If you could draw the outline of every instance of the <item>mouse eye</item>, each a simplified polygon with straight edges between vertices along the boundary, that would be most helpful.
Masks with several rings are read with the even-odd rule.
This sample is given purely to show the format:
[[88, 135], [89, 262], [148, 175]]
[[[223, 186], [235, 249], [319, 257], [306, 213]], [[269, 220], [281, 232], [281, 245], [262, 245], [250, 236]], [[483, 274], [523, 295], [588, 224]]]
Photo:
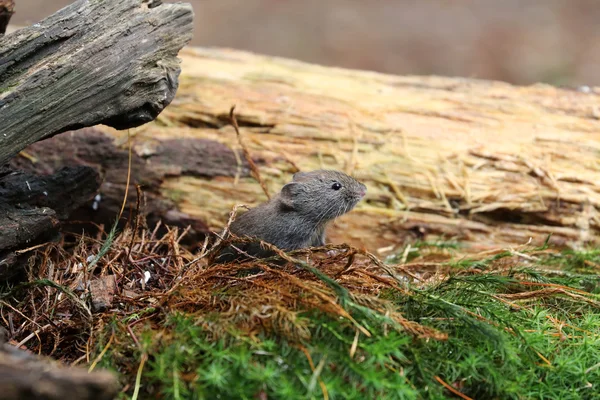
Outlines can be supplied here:
[[342, 186], [339, 182], [335, 182], [334, 184], [333, 182], [332, 189], [337, 191], [338, 190], [342, 188]]

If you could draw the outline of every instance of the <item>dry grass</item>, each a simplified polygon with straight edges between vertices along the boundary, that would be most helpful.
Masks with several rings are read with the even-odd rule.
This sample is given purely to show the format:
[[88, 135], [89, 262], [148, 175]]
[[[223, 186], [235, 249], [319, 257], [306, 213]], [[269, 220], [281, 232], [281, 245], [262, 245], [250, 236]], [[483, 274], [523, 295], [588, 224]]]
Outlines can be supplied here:
[[[359, 309], [380, 316], [394, 327], [418, 337], [439, 340], [447, 340], [447, 334], [406, 319], [382, 293], [389, 291], [410, 297], [415, 294], [414, 289], [430, 287], [446, 280], [456, 264], [449, 261], [457, 255], [442, 249], [421, 253], [416, 259], [400, 264], [386, 264], [369, 252], [346, 245], [335, 245], [284, 253], [266, 243], [261, 244], [277, 252], [274, 258], [289, 261], [285, 266], [273, 264], [270, 259], [249, 261], [239, 264], [209, 265], [210, 254], [230, 242], [218, 240], [193, 252], [181, 246], [180, 242], [187, 232], [172, 228], [162, 237], [155, 236], [159, 226], [150, 231], [139, 216], [134, 230], [131, 223], [122, 233], [108, 232], [94, 238], [76, 235], [55, 244], [31, 249], [28, 281], [14, 287], [2, 296], [2, 322], [10, 328], [13, 343], [70, 362], [90, 362], [96, 339], [95, 330], [100, 329], [115, 317], [124, 320], [138, 315], [127, 329], [143, 323], [160, 323], [166, 312], [178, 311], [199, 316], [218, 315], [219, 322], [203, 326], [217, 337], [233, 330], [244, 336], [253, 337], [266, 333], [284, 337], [292, 341], [310, 340], [310, 332], [300, 314], [311, 311], [344, 319], [367, 337], [372, 336], [368, 329], [351, 315]], [[531, 260], [549, 251], [532, 252], [530, 247], [521, 245], [521, 249], [487, 251], [471, 255], [463, 261], [476, 265], [498, 258], [492, 267], [495, 271], [508, 274], [520, 260]], [[561, 286], [544, 289], [499, 295], [505, 302], [565, 295], [596, 305], [596, 300], [587, 297], [585, 292]], [[92, 313], [93, 294], [90, 290], [91, 283], [108, 276], [115, 277], [117, 285], [111, 309]], [[467, 275], [483, 273], [476, 267], [462, 272]], [[530, 282], [534, 286], [545, 286], [539, 283]], [[519, 285], [529, 285], [525, 279]]]
[[[171, 382], [173, 377], [156, 378], [164, 357], [147, 349], [150, 342], [159, 349], [178, 337], [180, 330], [169, 322], [174, 314], [190, 317], [201, 330], [206, 346], [220, 346], [221, 341], [233, 337], [239, 342], [262, 343], [272, 339], [305, 353], [309, 361], [318, 354], [309, 349], [321, 340], [323, 333], [315, 329], [315, 320], [334, 321], [353, 336], [341, 351], [359, 364], [365, 362], [367, 346], [409, 336], [417, 344], [414, 361], [393, 361], [411, 368], [409, 384], [415, 386], [423, 374], [441, 385], [435, 389], [461, 393], [461, 384], [452, 381], [452, 374], [464, 373], [455, 366], [445, 372], [430, 366], [415, 370], [413, 362], [425, 362], [440, 347], [432, 343], [450, 341], [447, 347], [473, 355], [475, 343], [456, 349], [457, 338], [465, 334], [479, 344], [504, 333], [518, 341], [524, 334], [555, 335], [546, 328], [523, 330], [508, 320], [512, 312], [538, 315], [536, 308], [547, 302], [552, 304], [561, 299], [579, 310], [583, 307], [600, 308], [599, 296], [570, 283], [570, 273], [538, 264], [561, 253], [527, 246], [483, 252], [463, 258], [453, 244], [411, 245], [394, 260], [382, 261], [367, 251], [345, 245], [329, 246], [285, 254], [271, 247], [277, 254], [274, 258], [289, 261], [283, 266], [273, 264], [270, 259], [249, 261], [241, 264], [209, 265], [210, 254], [228, 241], [206, 242], [195, 251], [179, 245], [186, 233], [173, 228], [160, 237], [145, 225], [141, 215], [121, 232], [105, 232], [95, 237], [66, 235], [60, 243], [31, 249], [28, 281], [2, 294], [0, 317], [11, 332], [13, 344], [75, 364], [119, 368], [125, 393], [143, 397], [158, 390], [156, 382]], [[94, 310], [93, 281], [113, 276], [117, 283], [114, 297], [108, 310]], [[182, 366], [182, 384], [187, 388], [200, 378]], [[330, 380], [317, 378], [324, 395], [337, 387]], [[560, 315], [549, 316], [559, 328], [558, 341], [565, 326]], [[530, 270], [518, 270], [527, 264], [536, 265], [535, 272], [547, 278], [537, 279]], [[488, 305], [480, 298], [465, 300], [471, 291], [485, 297]], [[446, 294], [446, 288], [464, 281], [464, 289], [456, 288]], [[548, 356], [545, 350], [530, 350], [546, 361]], [[567, 276], [565, 283], [556, 283], [548, 277]], [[314, 374], [325, 366], [316, 362], [310, 365]], [[495, 358], [505, 350], [491, 348]], [[204, 349], [209, 366], [213, 355]], [[184, 358], [173, 363], [189, 363], [191, 359]], [[578, 331], [596, 336], [584, 327]], [[498, 310], [508, 314], [498, 318]], [[401, 336], [388, 336], [392, 330]], [[569, 329], [580, 329], [571, 322]], [[453, 326], [464, 330], [455, 332]]]
[[[353, 318], [347, 310], [349, 303], [368, 308], [389, 318], [390, 322], [419, 337], [445, 339], [445, 334], [407, 320], [386, 301], [378, 297], [383, 288], [404, 291], [402, 283], [415, 274], [399, 266], [387, 266], [365, 251], [347, 246], [330, 246], [287, 254], [280, 252], [280, 257], [291, 262], [286, 267], [276, 266], [268, 261], [254, 260], [241, 264], [207, 265], [208, 256], [217, 247], [201, 249], [195, 254], [179, 245], [185, 233], [173, 228], [161, 238], [140, 223], [136, 235], [131, 227], [114, 236], [109, 232], [105, 242], [99, 237], [76, 236], [74, 241], [68, 240], [31, 250], [29, 282], [14, 287], [3, 298], [2, 318], [5, 325], [10, 327], [14, 343], [68, 361], [90, 361], [90, 352], [94, 347], [94, 331], [116, 316], [122, 318], [142, 313], [150, 313], [134, 323], [160, 321], [165, 310], [207, 315], [218, 312], [220, 323], [205, 327], [218, 335], [234, 328], [251, 337], [266, 331], [274, 331], [291, 339], [309, 339], [309, 332], [297, 315], [310, 309], [347, 319], [368, 337], [370, 332]], [[115, 276], [117, 284], [113, 307], [107, 311], [91, 314], [90, 283], [107, 276]], [[97, 255], [102, 253], [106, 243], [111, 243], [99, 260]], [[334, 256], [323, 255], [332, 250], [338, 253]], [[151, 278], [146, 282], [147, 272]]]

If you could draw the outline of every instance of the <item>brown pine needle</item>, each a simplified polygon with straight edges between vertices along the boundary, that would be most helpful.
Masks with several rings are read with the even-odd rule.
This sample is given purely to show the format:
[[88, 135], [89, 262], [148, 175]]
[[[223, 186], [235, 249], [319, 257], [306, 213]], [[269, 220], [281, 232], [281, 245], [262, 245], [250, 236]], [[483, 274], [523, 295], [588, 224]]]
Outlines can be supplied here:
[[465, 395], [448, 384], [444, 381], [438, 376], [434, 376], [434, 379], [437, 381], [448, 390], [457, 396], [465, 400], [473, 400], [473, 399]]
[[126, 184], [125, 188], [125, 192], [121, 208], [118, 216], [117, 221], [120, 220], [121, 217], [124, 211], [124, 209], [126, 205], [129, 187], [131, 174], [132, 152], [132, 145], [130, 132], [128, 129], [127, 133], [128, 139], [128, 166]]
[[[307, 358], [310, 367], [313, 374], [317, 379], [321, 388], [323, 395], [324, 400], [329, 400], [328, 392], [326, 386], [322, 380], [319, 375], [324, 365], [325, 358], [324, 357], [316, 368], [310, 354], [306, 348], [300, 345], [297, 347], [304, 353]], [[315, 373], [319, 370], [318, 374]]]

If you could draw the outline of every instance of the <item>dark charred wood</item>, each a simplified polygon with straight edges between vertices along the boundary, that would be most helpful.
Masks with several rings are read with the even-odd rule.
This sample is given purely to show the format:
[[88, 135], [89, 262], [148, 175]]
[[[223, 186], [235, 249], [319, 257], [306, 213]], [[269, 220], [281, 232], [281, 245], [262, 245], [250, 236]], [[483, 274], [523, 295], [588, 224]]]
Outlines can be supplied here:
[[177, 89], [180, 70], [177, 52], [192, 39], [193, 12], [189, 3], [164, 4], [154, 0], [103, 0], [93, 1], [79, 0], [39, 23], [0, 38], [0, 166], [29, 144], [75, 128], [104, 124], [120, 129], [138, 126], [154, 119], [172, 101]]
[[68, 218], [71, 212], [93, 197], [100, 185], [99, 175], [93, 168], [82, 166], [63, 168], [50, 175], [40, 176], [21, 171], [10, 170], [5, 168], [0, 171], [0, 280], [14, 279], [22, 271], [17, 267], [26, 255], [20, 256], [18, 251], [53, 239], [58, 234], [61, 220]]
[[45, 176], [39, 176], [19, 171], [10, 172], [0, 177], [0, 204], [13, 205], [19, 209], [30, 208], [51, 208], [59, 219], [65, 219], [71, 211], [84, 202], [96, 191], [100, 184], [98, 175], [92, 168], [81, 166], [70, 168], [62, 168], [51, 175]]

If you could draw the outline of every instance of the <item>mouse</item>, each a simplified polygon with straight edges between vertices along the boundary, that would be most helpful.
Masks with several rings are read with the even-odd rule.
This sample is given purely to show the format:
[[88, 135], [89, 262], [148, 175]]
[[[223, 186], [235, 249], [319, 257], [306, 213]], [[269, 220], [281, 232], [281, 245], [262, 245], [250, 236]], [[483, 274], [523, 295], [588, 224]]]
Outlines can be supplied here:
[[[292, 181], [284, 185], [280, 191], [268, 201], [237, 216], [230, 225], [229, 231], [236, 236], [259, 239], [274, 245], [285, 252], [305, 248], [325, 245], [325, 233], [327, 224], [336, 218], [351, 211], [366, 194], [368, 188], [356, 179], [340, 171], [322, 169], [306, 172], [298, 172], [293, 175]], [[242, 254], [230, 245], [221, 250], [215, 259], [216, 264], [247, 259], [247, 255], [257, 258], [273, 257], [274, 252], [261, 248], [260, 243], [231, 243], [246, 254]]]

